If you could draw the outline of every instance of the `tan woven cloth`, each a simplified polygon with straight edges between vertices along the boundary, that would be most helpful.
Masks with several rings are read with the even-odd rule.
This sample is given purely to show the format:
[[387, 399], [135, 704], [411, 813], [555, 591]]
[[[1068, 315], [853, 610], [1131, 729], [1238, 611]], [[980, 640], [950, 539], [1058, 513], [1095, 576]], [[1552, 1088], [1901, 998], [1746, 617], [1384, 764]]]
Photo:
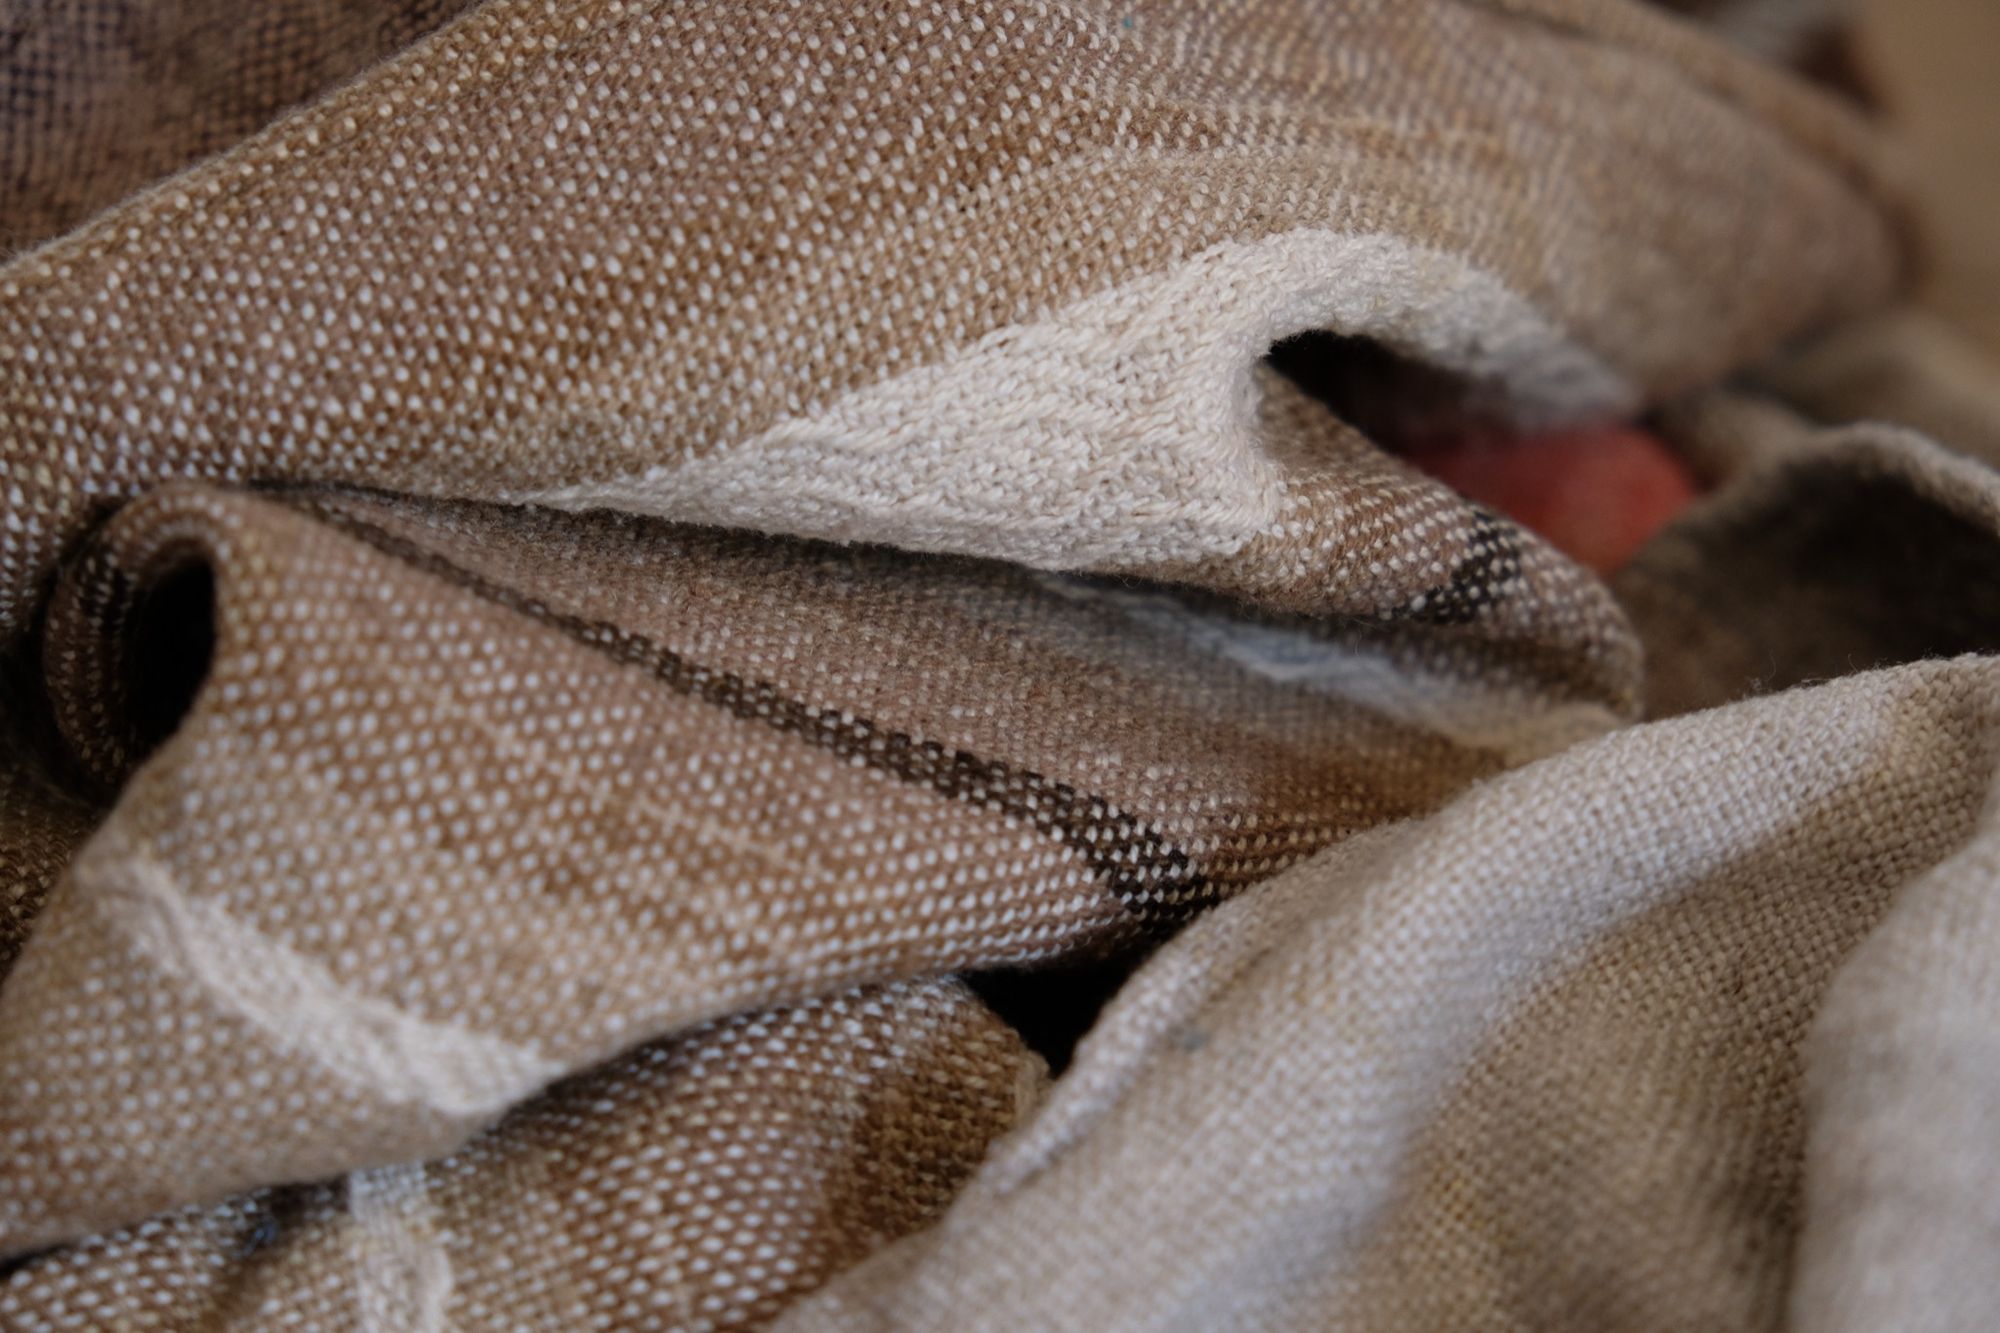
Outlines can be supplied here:
[[[2000, 1315], [1993, 1278], [1992, 891], [2000, 491], [1989, 468], [1887, 426], [1818, 433], [1809, 419], [1868, 401], [1978, 453], [1988, 400], [1879, 330], [1912, 265], [1891, 150], [1859, 106], [1795, 73], [1833, 30], [1823, 6], [1559, 0], [745, 5], [576, 0], [281, 5], [256, 18], [81, 0], [10, 20], [0, 52], [3, 170], [0, 352], [0, 1324], [10, 1328], [850, 1328], [1990, 1327]], [[1716, 491], [1609, 584], [1385, 449], [1402, 422], [1532, 431], [1650, 412]]]
[[642, 1049], [605, 1070], [561, 1085], [455, 1153], [427, 1165], [398, 1165], [350, 1174], [342, 1184], [265, 1189], [213, 1207], [192, 1207], [28, 1261], [0, 1291], [0, 1312], [9, 1327], [93, 1325], [98, 1320], [143, 1326], [342, 1327], [736, 1327], [769, 1319], [789, 1298], [888, 1239], [935, 1219], [993, 1139], [1019, 1122], [1046, 1075], [1040, 1062], [958, 982], [938, 982], [835, 995], [800, 1006], [745, 1014]]
[[469, 6], [465, 0], [263, 0], [253, 8], [220, 0], [180, 0], [168, 6], [133, 0], [8, 0], [0, 6], [0, 175], [10, 191], [0, 226], [0, 255], [59, 234], [111, 203], [264, 127], [277, 114], [356, 75]]
[[1599, 415], [1709, 380], [1808, 328], [1882, 302], [1902, 268], [1872, 135], [1853, 112], [1647, 11], [1599, 0], [1184, 4], [1134, 10], [1003, 3], [826, 7], [746, 22], [740, 6], [500, 0], [274, 128], [16, 261], [0, 279], [0, 461], [16, 494], [0, 538], [0, 625], [18, 626], [59, 550], [108, 502], [174, 477], [357, 483], [434, 495], [618, 508], [818, 537], [879, 540], [1061, 566], [1180, 576], [1225, 561], [1249, 593], [1329, 587], [1316, 550], [1347, 532], [1351, 515], [1321, 495], [1316, 449], [1263, 431], [1251, 370], [1274, 339], [1322, 326], [1377, 339], [1479, 381], [1516, 415]]
[[[2000, 1310], [2000, 1285], [1971, 1258], [1993, 1244], [1993, 960], [2000, 663], [1961, 657], [1897, 667], [1619, 732], [1489, 783], [1436, 816], [1351, 840], [1192, 924], [1120, 993], [1035, 1121], [998, 1150], [944, 1223], [870, 1261], [794, 1312], [790, 1327], [1731, 1328], [1981, 1328]], [[1901, 584], [1900, 572], [1956, 571], [1963, 513], [1983, 509], [1981, 551], [2000, 560], [2000, 478], [1913, 441], [1861, 437], [1715, 504], [1645, 559], [1675, 565], [1696, 548], [1748, 598], [1813, 584], [1813, 560], [1779, 568], [1762, 557], [1812, 530], [1884, 581], [1849, 585], [1854, 628], [1897, 627], [1824, 647], [1895, 662], [1904, 654], [2000, 647], [2000, 617], [1983, 616], [1983, 641], [1912, 643], [1904, 626], [1957, 625], [1973, 580]], [[1661, 616], [1660, 657], [1710, 646]], [[1835, 509], [1822, 494], [1833, 477], [1871, 497], [1866, 509]], [[1808, 626], [1758, 620], [1774, 636]]]

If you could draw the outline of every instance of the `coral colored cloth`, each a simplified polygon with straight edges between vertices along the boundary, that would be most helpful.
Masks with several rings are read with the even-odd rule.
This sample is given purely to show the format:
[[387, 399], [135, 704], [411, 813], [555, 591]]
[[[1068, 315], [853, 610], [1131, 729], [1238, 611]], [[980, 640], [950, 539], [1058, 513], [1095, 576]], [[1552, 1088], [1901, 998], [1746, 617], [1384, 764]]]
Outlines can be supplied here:
[[1472, 499], [1489, 505], [1545, 537], [1554, 547], [1601, 574], [1612, 575], [1697, 496], [1696, 483], [1688, 469], [1658, 436], [1635, 427], [1609, 427], [1513, 436], [1482, 435], [1430, 443], [1405, 450], [1403, 457]]

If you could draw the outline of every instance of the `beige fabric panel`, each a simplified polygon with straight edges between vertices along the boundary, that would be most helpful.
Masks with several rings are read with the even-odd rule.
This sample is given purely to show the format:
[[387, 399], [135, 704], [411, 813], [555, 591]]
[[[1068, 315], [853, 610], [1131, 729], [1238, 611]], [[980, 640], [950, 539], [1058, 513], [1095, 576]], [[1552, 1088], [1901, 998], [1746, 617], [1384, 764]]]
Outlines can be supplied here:
[[[181, 487], [124, 508], [66, 574], [42, 645], [55, 722], [111, 805], [38, 919], [0, 999], [0, 1055], [16, 1076], [0, 1089], [8, 1151], [38, 1166], [0, 1183], [0, 1238], [15, 1251], [223, 1194], [445, 1153], [549, 1081], [700, 1021], [856, 985], [1131, 947], [1357, 832], [1436, 808], [1475, 781], [1620, 722], [1635, 684], [1593, 693], [1603, 634], [1631, 648], [1600, 588], [1566, 609], [1596, 632], [1489, 646], [1481, 636], [1536, 558], [1508, 524], [1514, 565], [1438, 563], [1436, 605], [1357, 627], [982, 562], [769, 541], [638, 520], [311, 492], [251, 496]], [[1356, 535], [1356, 559], [1391, 560], [1434, 539], [1393, 517], [1466, 511], [1432, 483], [1354, 471], [1385, 521]], [[244, 1103], [314, 1110], [244, 1121]]]
[[266, 1190], [215, 1206], [191, 1207], [30, 1260], [0, 1282], [0, 1318], [10, 1327], [270, 1327], [301, 1321], [316, 1329], [482, 1329], [665, 1326], [696, 1331], [758, 1327], [795, 1295], [887, 1239], [921, 1227], [940, 1211], [988, 1145], [1032, 1109], [1047, 1077], [1038, 1060], [958, 982], [941, 982], [838, 994], [795, 1007], [745, 1014], [649, 1047], [549, 1090], [452, 1155], [425, 1166], [387, 1166], [331, 1184]]
[[[1650, 396], [1711, 378], [1796, 332], [1881, 303], [1902, 271], [1892, 207], [1861, 121], [1669, 22], [1613, 2], [1163, 5], [1124, 15], [1096, 7], [971, 5], [920, 17], [893, 6], [745, 25], [737, 6], [498, 0], [247, 143], [0, 270], [0, 395], [11, 426], [1, 447], [18, 521], [0, 531], [0, 620], [16, 629], [60, 550], [102, 504], [173, 477], [345, 482], [472, 498], [613, 479], [728, 451], [789, 419], [810, 420], [840, 395], [943, 363], [1089, 299], [1197, 262], [1213, 248], [1309, 230], [1398, 237], [1494, 283]], [[1171, 344], [1235, 346], [1240, 376], [1288, 323], [1280, 302], [1249, 327], [1207, 326], [1195, 308], [1156, 335]], [[1140, 429], [1102, 435], [1087, 458], [1143, 455], [1149, 402], [1166, 392], [1171, 359], [1155, 375], [1119, 382], [1116, 409]], [[1402, 303], [1451, 310], [1455, 292], [1406, 278]]]
[[[0, 290], [0, 1324], [30, 1328], [1615, 1328], [1994, 1327], [1991, 1039], [2000, 485], [1977, 455], [1996, 427], [1982, 391], [1896, 310], [1914, 260], [1896, 150], [1821, 61], [1831, 6], [1795, 0], [1272, 0], [747, 6], [714, 0], [488, 0], [478, 6], [287, 1], [254, 15], [70, 0], [0, 31], [4, 216]], [[1589, 427], [1645, 418], [1712, 489], [1610, 584], [1394, 455], [1398, 420], [1478, 432]]]
[[8, 37], [0, 63], [0, 177], [10, 188], [0, 219], [0, 255], [65, 233], [97, 211], [210, 154], [231, 147], [286, 110], [315, 98], [395, 53], [471, 5], [474, 0], [263, 0], [251, 8], [224, 0], [185, 0], [159, 5], [141, 0], [11, 0], [0, 6], [0, 32]]
[[[1933, 875], [1964, 899], [1992, 892], [1984, 867], [1994, 750], [1991, 662], [1964, 659], [1898, 668], [1605, 738], [1499, 780], [1434, 818], [1350, 842], [1197, 922], [1143, 971], [1103, 1018], [1045, 1112], [984, 1169], [941, 1224], [886, 1251], [790, 1312], [786, 1329], [1113, 1324], [1122, 1328], [1777, 1327], [1787, 1305], [1798, 1226], [1807, 1137], [1887, 1136], [1886, 1124], [1808, 1123], [1801, 1048], [1830, 977], [1899, 893]], [[1839, 1232], [1908, 1214], [1900, 1179], [1858, 1164], [1836, 1172]], [[1953, 1273], [1954, 1299], [1991, 1313], [2000, 1294], [1982, 1277]], [[1978, 1209], [1976, 1172], [1933, 1192], [1953, 1208]], [[1974, 1062], [1986, 1043], [1976, 1024], [1950, 1030], [1952, 1058]], [[1913, 1096], [1896, 1130], [1914, 1134], [1927, 1099]], [[1827, 1272], [1828, 1293], [1855, 1279]]]

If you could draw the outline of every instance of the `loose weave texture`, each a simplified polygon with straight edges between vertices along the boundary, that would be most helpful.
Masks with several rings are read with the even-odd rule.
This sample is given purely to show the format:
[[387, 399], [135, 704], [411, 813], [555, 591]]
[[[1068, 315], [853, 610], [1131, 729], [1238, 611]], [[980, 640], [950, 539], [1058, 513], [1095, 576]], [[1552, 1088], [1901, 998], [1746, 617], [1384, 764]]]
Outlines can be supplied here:
[[[1420, 820], [1354, 838], [1189, 925], [1116, 1000], [1050, 1103], [985, 1166], [943, 1224], [885, 1252], [791, 1314], [796, 1327], [952, 1324], [1427, 1327], [1458, 1322], [1604, 1327], [1773, 1326], [1790, 1305], [1814, 1326], [1880, 1327], [1980, 1290], [1926, 1247], [1914, 1249], [1903, 1289], [1880, 1290], [1879, 1247], [1950, 1218], [1955, 1249], [1985, 1244], [1983, 1176], [1937, 1170], [1938, 1110], [1968, 1163], [1982, 1161], [1986, 1025], [1964, 1020], [1987, 1000], [1976, 945], [1988, 937], [1994, 667], [1986, 657], [1890, 668], [1583, 742]], [[179, 1214], [34, 1260], [11, 1277], [7, 1299], [55, 1327], [82, 1291], [123, 1291], [127, 1314], [161, 1308], [197, 1327], [204, 1311], [295, 1310], [333, 1326], [364, 1302], [441, 1306], [467, 1327], [504, 1326], [536, 1308], [464, 1232], [450, 1169], [386, 1167], [273, 1209], [264, 1196]], [[1946, 517], [1992, 516], [2000, 491], [1991, 474], [1911, 439], [1875, 432], [1829, 442], [1809, 466], [1787, 462], [1713, 502], [1633, 572], [1704, 549], [1714, 566], [1796, 586], [1812, 569], [1809, 544], [1794, 569], [1745, 557], [1771, 529], [1736, 517], [1842, 474], [1877, 493], [1862, 512], [1821, 511], [1869, 569], [1963, 541]], [[1892, 579], [1852, 602], [1863, 626], [1905, 604], [1920, 624], [1949, 625], [1960, 587], [1937, 582], [1919, 607]], [[1032, 1096], [1038, 1070], [1020, 1052], [986, 1079], [992, 1109], [974, 1157]], [[633, 1323], [643, 1276], [547, 1298]], [[646, 1274], [608, 1241], [577, 1231], [555, 1251]], [[471, 1160], [571, 1094], [560, 1089], [448, 1161]], [[1989, 644], [1913, 645], [1902, 632], [1862, 648], [1877, 662]], [[674, 1245], [641, 1204], [632, 1217], [663, 1268]], [[217, 1287], [211, 1307], [156, 1274], [185, 1268]], [[1872, 1075], [1883, 1061], [1918, 1066], [1919, 1082]], [[355, 1240], [349, 1233], [391, 1237], [394, 1265]], [[1831, 982], [1817, 1046], [1804, 1040]], [[1974, 1303], [1957, 1326], [1974, 1327], [1995, 1307]]]
[[139, 0], [7, 0], [0, 16], [0, 175], [10, 194], [0, 225], [0, 256], [63, 233], [92, 214], [208, 154], [235, 144], [282, 112], [356, 75], [468, 7], [467, 0], [269, 0], [251, 7], [201, 0], [159, 6]]
[[[141, 588], [172, 585], [176, 562], [212, 578], [217, 636], [201, 693], [164, 746], [133, 773], [14, 964], [0, 1016], [7, 1149], [30, 1166], [0, 1184], [0, 1230], [15, 1249], [142, 1217], [171, 1201], [445, 1150], [554, 1076], [696, 1021], [857, 983], [1113, 946], [1160, 929], [1358, 829], [1427, 809], [1531, 747], [1610, 726], [1618, 715], [1531, 655], [1511, 685], [1499, 654], [1483, 700], [1467, 687], [1453, 733], [1365, 698], [1374, 677], [1422, 700], [1421, 674], [1471, 679], [1466, 644], [1450, 633], [1343, 643], [1313, 625], [1251, 620], [991, 565], [936, 566], [911, 579], [909, 557], [799, 548], [625, 521], [359, 499], [269, 499], [167, 489], [122, 511], [61, 590], [45, 640], [55, 715], [84, 765], [108, 787], [124, 777], [150, 705], [122, 691], [156, 669]], [[234, 1098], [201, 1095], [252, 1073], [315, 1114], [244, 1126]], [[187, 1103], [167, 1124], [140, 1112], [163, 1090], [130, 1072], [169, 1051]], [[1287, 678], [1285, 652], [1329, 677]]]
[[[1989, 470], [1879, 427], [1818, 436], [1771, 404], [1681, 396], [1753, 363], [1818, 407], [1852, 400], [1824, 370], [1902, 282], [1906, 228], [1885, 149], [1859, 110], [1752, 56], [1800, 58], [1825, 25], [1809, 5], [1693, 5], [1723, 36], [1614, 0], [742, 6], [493, 0], [401, 51], [460, 7], [291, 3], [237, 28], [192, 9], [172, 60], [104, 3], [53, 8], [6, 56], [10, 243], [65, 233], [0, 267], [0, 1153], [0, 1322], [29, 1328], [1024, 1327], [1991, 1327], [1990, 1192], [1990, 739], [2000, 505]], [[1383, 453], [1360, 411], [1263, 363], [1272, 344], [1310, 331], [1309, 355], [1386, 354], [1444, 396], [1390, 407], [1534, 428], [1669, 404], [1726, 486], [1606, 588], [1539, 540]], [[991, 968], [1139, 967], [1054, 1085], [1003, 996], [1063, 974]], [[1919, 403], [1903, 375], [1889, 399], [1922, 423], [1976, 421], [1977, 397]]]
[[179, 1326], [305, 1327], [739, 1327], [768, 1320], [790, 1296], [873, 1247], [933, 1219], [991, 1141], [1018, 1121], [1046, 1074], [1039, 1061], [958, 982], [839, 994], [796, 1007], [743, 1015], [639, 1051], [605, 1070], [560, 1086], [454, 1154], [427, 1166], [393, 1166], [349, 1176], [343, 1184], [268, 1189], [216, 1207], [189, 1207], [27, 1262], [0, 1290], [0, 1314], [10, 1327]]
[[1803, 331], [1884, 302], [1904, 265], [1876, 142], [1857, 114], [1660, 16], [1598, 0], [1456, 0], [1111, 7], [1000, 3], [801, 6], [746, 18], [737, 4], [499, 0], [295, 116], [15, 261], [0, 277], [0, 451], [11, 521], [0, 529], [0, 632], [19, 631], [58, 554], [106, 504], [172, 478], [351, 482], [429, 495], [615, 507], [776, 531], [1005, 557], [1041, 566], [1208, 577], [1219, 561], [1248, 595], [1290, 596], [1346, 516], [1319, 503], [1315, 460], [1262, 437], [1251, 369], [1273, 340], [1319, 326], [1381, 339], [1484, 382], [1520, 416], [1602, 414], [1703, 382]]
[[[1975, 1256], [1992, 1246], [1993, 962], [2000, 666], [1989, 656], [1957, 656], [1861, 673], [1591, 740], [1484, 786], [1436, 815], [1354, 838], [1192, 924], [1121, 991], [1036, 1120], [1000, 1147], [941, 1224], [890, 1248], [791, 1311], [781, 1327], [1510, 1328], [1984, 1328], [2000, 1309], [2000, 1289]], [[1961, 517], [1979, 512], [1987, 556], [1998, 553], [2000, 477], [1906, 436], [1831, 440], [1809, 465], [1761, 476], [1655, 548], [1663, 562], [1702, 549], [1715, 576], [1769, 597], [1818, 577], [1811, 550], [1746, 519], [1758, 505], [1836, 537], [1864, 568], [1954, 567]], [[1855, 621], [1951, 625], [1967, 585], [1946, 578], [1915, 590], [1893, 577], [1853, 588]], [[1982, 642], [1846, 641], [1877, 661], [1997, 646], [2000, 621], [1985, 618]], [[1839, 475], [1883, 502], [1858, 513], [1809, 504]], [[1144, 1244], [1133, 1243], [1131, 1218], [1155, 1219]]]

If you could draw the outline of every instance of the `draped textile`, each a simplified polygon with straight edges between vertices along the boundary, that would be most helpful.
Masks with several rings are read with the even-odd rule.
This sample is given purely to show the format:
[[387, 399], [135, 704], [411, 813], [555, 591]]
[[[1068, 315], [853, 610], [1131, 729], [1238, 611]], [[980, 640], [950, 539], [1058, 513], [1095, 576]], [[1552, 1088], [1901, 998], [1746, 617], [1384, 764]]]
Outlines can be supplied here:
[[[0, 71], [0, 963], [0, 1323], [26, 1328], [879, 1328], [1990, 1327], [1996, 1314], [1992, 1044], [2000, 507], [1984, 388], [1888, 338], [1920, 256], [1892, 138], [1826, 57], [1842, 31], [1825, 6], [1565, 0], [668, 4], [645, 0], [289, 1], [257, 12], [73, 0], [9, 14]], [[1520, 439], [1641, 422], [1709, 492], [1608, 581], [1520, 522], [1424, 472], [1414, 436]]]

